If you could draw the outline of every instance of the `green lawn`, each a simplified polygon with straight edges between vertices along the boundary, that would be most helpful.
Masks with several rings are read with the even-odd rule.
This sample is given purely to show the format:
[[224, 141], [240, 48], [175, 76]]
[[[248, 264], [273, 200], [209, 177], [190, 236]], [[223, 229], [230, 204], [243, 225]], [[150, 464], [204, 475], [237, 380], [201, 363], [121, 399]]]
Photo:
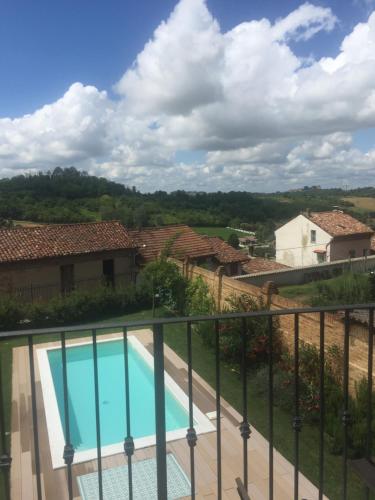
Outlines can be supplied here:
[[216, 236], [220, 237], [226, 241], [227, 241], [230, 234], [234, 233], [238, 235], [238, 237], [245, 237], [247, 233], [243, 233], [239, 231], [228, 229], [224, 227], [195, 227], [193, 228], [197, 233], [202, 234], [204, 234], [210, 236]]
[[[301, 471], [316, 484], [318, 479], [318, 428], [305, 425], [300, 435], [300, 443]], [[294, 443], [291, 422], [292, 416], [279, 408], [274, 407], [274, 431], [275, 447], [287, 458], [293, 462], [293, 449]], [[4, 410], [5, 414], [6, 429], [10, 430], [10, 419], [12, 348], [26, 343], [24, 338], [14, 341], [0, 342], [0, 349], [3, 391], [5, 404]], [[268, 436], [268, 409], [267, 398], [260, 397], [254, 389], [255, 373], [250, 373], [248, 380], [249, 394], [248, 411], [251, 424], [266, 437]], [[193, 332], [192, 340], [193, 348], [193, 368], [198, 373], [210, 384], [215, 388], [215, 360], [214, 353], [204, 345], [198, 335]], [[236, 409], [241, 412], [242, 391], [238, 372], [231, 366], [221, 362], [221, 384], [222, 396]], [[341, 498], [340, 490], [342, 482], [342, 463], [340, 457], [330, 455], [327, 450], [325, 461], [326, 487], [325, 493], [332, 499], [337, 499]], [[165, 342], [182, 358], [187, 360], [186, 329], [184, 325], [166, 325], [165, 330]], [[358, 480], [350, 473], [349, 492], [349, 499], [362, 498], [363, 488]], [[138, 313], [107, 319], [107, 322], [118, 321], [127, 321], [151, 318], [152, 314], [150, 310]], [[53, 338], [44, 336], [39, 338], [39, 342], [51, 341], [59, 338], [56, 334]], [[91, 332], [87, 331], [73, 336], [77, 337], [88, 336]], [[2, 484], [0, 475], [0, 498], [5, 498], [1, 494]], [[160, 309], [155, 312], [159, 316], [164, 312]]]
[[[313, 295], [317, 292], [317, 287], [316, 282], [313, 282], [302, 285], [284, 286], [279, 286], [279, 294], [284, 297], [291, 299], [295, 299], [302, 303], [310, 305], [311, 299]], [[325, 281], [331, 281], [330, 279]]]

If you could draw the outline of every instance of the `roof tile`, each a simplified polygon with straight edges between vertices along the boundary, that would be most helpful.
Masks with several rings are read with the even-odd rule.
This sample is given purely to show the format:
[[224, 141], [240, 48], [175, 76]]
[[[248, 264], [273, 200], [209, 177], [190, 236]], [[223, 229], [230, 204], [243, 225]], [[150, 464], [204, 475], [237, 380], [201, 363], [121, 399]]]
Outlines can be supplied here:
[[227, 243], [218, 237], [208, 237], [208, 239], [214, 252], [215, 252], [215, 257], [219, 262], [223, 264], [243, 262], [249, 260], [249, 257], [241, 251], [237, 250]]
[[157, 259], [161, 252], [165, 249], [169, 242], [171, 242], [170, 255], [176, 258], [182, 259], [187, 256], [193, 258], [213, 256], [214, 252], [208, 240], [195, 232], [191, 227], [182, 225], [173, 225], [161, 227], [153, 227], [130, 231], [131, 237], [137, 242], [140, 254], [145, 263]]
[[373, 230], [368, 226], [342, 211], [334, 210], [335, 211], [319, 212], [313, 212], [306, 216], [308, 218], [322, 229], [332, 236], [335, 237], [346, 236], [358, 234], [372, 234]]
[[258, 257], [252, 258], [242, 266], [243, 271], [247, 274], [252, 274], [271, 271], [276, 270], [286, 269], [289, 267], [285, 265], [272, 260], [267, 259]]
[[0, 263], [34, 260], [46, 258], [93, 253], [103, 251], [118, 250], [136, 247], [128, 232], [120, 222], [114, 221], [105, 221], [105, 222], [70, 224], [47, 225], [35, 227], [19, 227], [0, 230]]

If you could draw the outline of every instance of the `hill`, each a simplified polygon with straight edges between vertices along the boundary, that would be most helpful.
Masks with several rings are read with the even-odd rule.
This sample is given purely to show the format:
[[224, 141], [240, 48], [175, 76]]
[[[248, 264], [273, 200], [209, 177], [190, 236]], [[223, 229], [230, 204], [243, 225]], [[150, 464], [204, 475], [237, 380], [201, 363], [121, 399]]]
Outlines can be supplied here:
[[370, 200], [375, 200], [375, 188], [370, 187], [349, 191], [338, 189], [321, 189], [317, 187], [306, 187], [300, 190], [268, 194], [243, 192], [219, 192], [213, 193], [177, 191], [170, 193], [160, 191], [150, 194], [143, 194], [134, 189], [101, 177], [91, 176], [72, 167], [63, 169], [59, 167], [51, 171], [34, 175], [22, 175], [0, 180], [0, 219], [46, 223], [60, 223], [115, 219], [121, 220], [126, 226], [162, 225], [176, 223], [183, 223], [193, 226], [220, 227], [233, 226], [256, 231], [262, 240], [271, 238], [275, 227], [308, 208], [313, 211], [330, 210], [334, 206], [339, 206], [370, 224], [375, 214], [366, 208], [374, 208]]

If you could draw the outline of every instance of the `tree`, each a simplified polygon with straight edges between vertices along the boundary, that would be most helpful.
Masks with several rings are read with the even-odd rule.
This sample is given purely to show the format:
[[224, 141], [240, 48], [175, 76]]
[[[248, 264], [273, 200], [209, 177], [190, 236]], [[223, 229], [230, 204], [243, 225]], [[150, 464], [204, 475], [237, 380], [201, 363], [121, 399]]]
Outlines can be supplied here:
[[239, 239], [237, 235], [238, 234], [232, 233], [229, 236], [227, 241], [229, 245], [230, 245], [234, 248], [237, 249], [239, 248]]
[[186, 303], [186, 291], [188, 284], [188, 280], [181, 275], [177, 266], [164, 258], [161, 258], [146, 265], [140, 275], [139, 282], [142, 289], [147, 291], [148, 296], [153, 300], [157, 295], [160, 304], [180, 314], [184, 314]]

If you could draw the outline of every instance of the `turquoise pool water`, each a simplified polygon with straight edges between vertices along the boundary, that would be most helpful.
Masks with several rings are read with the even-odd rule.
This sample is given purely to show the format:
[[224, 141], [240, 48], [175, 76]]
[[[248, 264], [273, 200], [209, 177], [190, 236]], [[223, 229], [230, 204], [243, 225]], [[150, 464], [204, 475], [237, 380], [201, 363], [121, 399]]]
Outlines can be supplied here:
[[[92, 344], [66, 348], [69, 401], [69, 412], [72, 444], [78, 452], [96, 448], [96, 432], [93, 351]], [[123, 340], [97, 342], [101, 441], [103, 446], [123, 442], [126, 431], [126, 423]], [[129, 342], [129, 367], [131, 430], [134, 438], [155, 435], [155, 417], [154, 382], [153, 371], [141, 355]], [[65, 425], [61, 349], [48, 350], [48, 356], [63, 430], [65, 433]], [[169, 431], [188, 427], [188, 414], [166, 386], [166, 426]]]

